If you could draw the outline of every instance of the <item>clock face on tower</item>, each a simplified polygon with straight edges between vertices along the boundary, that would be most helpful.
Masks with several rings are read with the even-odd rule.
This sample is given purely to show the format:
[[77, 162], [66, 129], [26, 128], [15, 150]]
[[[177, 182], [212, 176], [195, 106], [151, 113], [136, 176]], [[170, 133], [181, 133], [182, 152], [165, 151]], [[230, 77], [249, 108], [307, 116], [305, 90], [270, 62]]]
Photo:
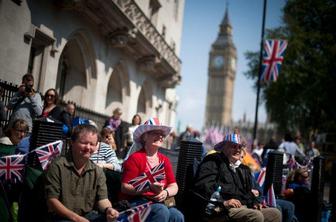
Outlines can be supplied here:
[[220, 55], [216, 55], [218, 56], [215, 56], [213, 61], [214, 67], [218, 69], [219, 69], [220, 67], [221, 69], [224, 64], [224, 57]]
[[236, 60], [235, 59], [231, 59], [231, 69], [234, 70], [236, 69]]

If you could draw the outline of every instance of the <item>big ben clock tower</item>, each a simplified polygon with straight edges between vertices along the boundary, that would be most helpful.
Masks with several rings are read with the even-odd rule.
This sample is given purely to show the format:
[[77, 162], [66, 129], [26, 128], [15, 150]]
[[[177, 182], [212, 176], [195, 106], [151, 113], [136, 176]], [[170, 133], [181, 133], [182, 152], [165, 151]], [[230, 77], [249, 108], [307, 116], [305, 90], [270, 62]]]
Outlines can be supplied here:
[[230, 127], [232, 119], [232, 111], [233, 89], [236, 72], [236, 59], [237, 61], [236, 49], [232, 40], [232, 29], [228, 15], [228, 8], [226, 10], [224, 18], [219, 27], [220, 27], [218, 36], [216, 40], [212, 45], [209, 55], [208, 74], [208, 84], [205, 117], [205, 127], [216, 126], [222, 127], [220, 126]]

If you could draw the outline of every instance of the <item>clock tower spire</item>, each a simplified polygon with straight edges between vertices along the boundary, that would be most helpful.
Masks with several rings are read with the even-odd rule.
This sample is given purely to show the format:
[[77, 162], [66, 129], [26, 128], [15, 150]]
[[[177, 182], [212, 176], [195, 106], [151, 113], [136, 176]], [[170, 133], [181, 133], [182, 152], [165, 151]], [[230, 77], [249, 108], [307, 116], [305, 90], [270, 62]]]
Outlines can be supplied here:
[[205, 127], [215, 126], [224, 127], [230, 127], [232, 122], [232, 113], [233, 89], [236, 72], [236, 65], [237, 55], [235, 46], [232, 39], [232, 27], [229, 19], [228, 6], [226, 8], [224, 17], [219, 26], [219, 32], [217, 38], [213, 44], [209, 53], [208, 74], [208, 85], [206, 102], [205, 121]]

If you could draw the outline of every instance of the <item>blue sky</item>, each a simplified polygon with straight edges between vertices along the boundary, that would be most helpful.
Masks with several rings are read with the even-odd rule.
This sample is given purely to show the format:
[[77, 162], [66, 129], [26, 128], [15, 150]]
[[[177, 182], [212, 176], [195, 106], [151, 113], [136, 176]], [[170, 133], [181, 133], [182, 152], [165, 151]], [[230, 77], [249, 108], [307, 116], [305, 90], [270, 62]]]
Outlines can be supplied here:
[[[184, 130], [185, 125], [190, 124], [196, 129], [201, 130], [204, 120], [208, 75], [207, 71], [208, 67], [209, 52], [212, 44], [216, 39], [219, 30], [219, 26], [225, 14], [226, 0], [186, 0], [185, 5], [183, 31], [180, 57], [182, 61], [182, 82], [177, 88], [177, 93], [179, 98], [177, 112], [177, 120], [180, 124], [180, 130]], [[243, 74], [247, 69], [247, 61], [244, 56], [245, 51], [259, 51], [260, 46], [263, 0], [231, 0], [228, 5], [229, 13], [229, 17], [233, 30], [233, 40], [237, 50], [237, 69], [234, 90], [234, 94], [232, 116], [235, 121], [242, 119], [245, 112], [247, 120], [254, 121], [256, 93], [253, 87], [253, 81], [246, 78]], [[267, 10], [265, 28], [277, 27], [281, 23], [282, 9], [286, 0], [269, 0], [267, 4]], [[259, 121], [264, 122], [266, 118], [265, 109], [263, 105], [259, 107]]]

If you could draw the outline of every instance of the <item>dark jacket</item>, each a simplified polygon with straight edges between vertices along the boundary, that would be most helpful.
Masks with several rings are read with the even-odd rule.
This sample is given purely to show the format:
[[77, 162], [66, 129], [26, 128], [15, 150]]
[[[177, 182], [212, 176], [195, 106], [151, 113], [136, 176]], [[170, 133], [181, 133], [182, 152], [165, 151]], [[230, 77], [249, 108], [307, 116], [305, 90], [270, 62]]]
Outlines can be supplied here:
[[52, 120], [62, 121], [61, 117], [62, 109], [61, 107], [57, 106], [56, 106], [48, 113], [48, 117], [54, 119]]
[[250, 208], [253, 208], [253, 205], [260, 202], [256, 198], [251, 191], [253, 186], [252, 183], [252, 175], [250, 169], [246, 166], [242, 164], [236, 169], [236, 173], [230, 168], [228, 160], [222, 152], [216, 153], [206, 156], [200, 165], [195, 180], [194, 191], [202, 195], [207, 199], [210, 199], [211, 194], [216, 190], [218, 186], [222, 186], [221, 195], [223, 201], [231, 199], [237, 199], [244, 205]]

